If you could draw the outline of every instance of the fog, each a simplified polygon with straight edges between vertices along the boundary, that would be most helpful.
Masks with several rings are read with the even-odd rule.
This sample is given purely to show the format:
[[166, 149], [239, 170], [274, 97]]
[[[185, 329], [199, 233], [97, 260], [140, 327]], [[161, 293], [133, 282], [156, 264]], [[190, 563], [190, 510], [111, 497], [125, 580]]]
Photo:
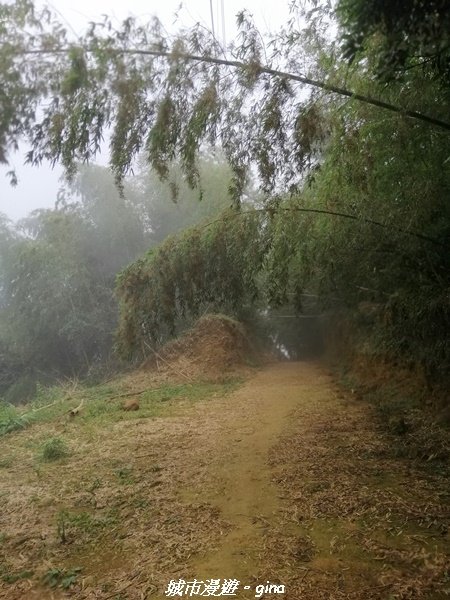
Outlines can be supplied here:
[[[215, 0], [211, 3], [207, 0], [189, 0], [181, 4], [178, 0], [167, 0], [163, 4], [154, 0], [130, 0], [126, 3], [116, 0], [79, 0], [74, 8], [73, 3], [68, 0], [54, 0], [54, 3], [36, 2], [37, 6], [47, 5], [57, 14], [69, 31], [76, 35], [84, 30], [90, 21], [99, 20], [104, 13], [119, 25], [121, 21], [129, 16], [134, 16], [142, 20], [148, 20], [156, 14], [164, 24], [169, 34], [180, 28], [192, 25], [198, 22], [210, 29], [212, 28], [211, 7], [216, 37], [222, 42], [228, 43], [235, 35], [235, 15], [246, 8], [253, 15], [256, 23], [261, 32], [273, 31], [286, 21], [289, 13], [289, 2], [285, 0], [275, 4], [269, 0], [221, 0]], [[54, 206], [61, 184], [62, 169], [58, 166], [43, 165], [39, 168], [24, 165], [24, 158], [27, 148], [25, 142], [17, 153], [10, 155], [10, 165], [0, 165], [0, 210], [13, 220], [23, 218], [31, 211], [37, 208], [50, 208]], [[19, 182], [15, 188], [10, 185], [7, 174], [11, 169], [16, 171]], [[106, 145], [98, 164], [106, 165], [108, 161], [108, 153]]]

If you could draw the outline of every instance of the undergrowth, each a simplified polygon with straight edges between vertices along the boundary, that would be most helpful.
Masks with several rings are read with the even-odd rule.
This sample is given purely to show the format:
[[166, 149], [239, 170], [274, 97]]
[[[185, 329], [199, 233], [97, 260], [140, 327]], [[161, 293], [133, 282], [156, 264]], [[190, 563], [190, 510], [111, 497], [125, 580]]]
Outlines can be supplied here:
[[49, 569], [45, 574], [43, 578], [43, 583], [47, 585], [52, 588], [56, 588], [58, 587], [64, 590], [70, 589], [77, 581], [78, 576], [82, 569], [80, 567], [76, 567], [72, 569], [53, 568]]
[[356, 399], [370, 403], [374, 409], [374, 414], [380, 426], [390, 438], [389, 446], [392, 456], [402, 458], [417, 459], [424, 468], [435, 471], [441, 475], [450, 475], [448, 461], [450, 457], [450, 438], [448, 428], [443, 424], [429, 411], [424, 409], [424, 399], [422, 390], [405, 385], [395, 379], [395, 372], [390, 380], [386, 378], [381, 385], [371, 382], [367, 374], [363, 378], [353, 369], [340, 367], [336, 372], [340, 385]]
[[[180, 384], [166, 383], [157, 387], [136, 391], [141, 393], [130, 393], [129, 397], [139, 398], [140, 410], [133, 412], [123, 412], [122, 403], [129, 393], [119, 384], [102, 385], [89, 387], [79, 385], [73, 392], [68, 394], [67, 386], [54, 386], [47, 388], [40, 388], [36, 400], [22, 408], [6, 404], [0, 404], [0, 436], [22, 430], [35, 424], [53, 422], [59, 420], [64, 423], [71, 420], [70, 411], [81, 404], [82, 408], [75, 418], [77, 422], [88, 423], [92, 421], [115, 421], [154, 417], [168, 413], [181, 402], [195, 402], [211, 396], [228, 394], [241, 384], [240, 378], [229, 378], [219, 382], [200, 381]], [[46, 452], [52, 455], [57, 443], [53, 439]], [[52, 459], [44, 456], [45, 461]]]
[[64, 458], [69, 455], [69, 450], [65, 441], [60, 438], [56, 437], [51, 437], [42, 445], [41, 454], [42, 459], [47, 462], [56, 461]]

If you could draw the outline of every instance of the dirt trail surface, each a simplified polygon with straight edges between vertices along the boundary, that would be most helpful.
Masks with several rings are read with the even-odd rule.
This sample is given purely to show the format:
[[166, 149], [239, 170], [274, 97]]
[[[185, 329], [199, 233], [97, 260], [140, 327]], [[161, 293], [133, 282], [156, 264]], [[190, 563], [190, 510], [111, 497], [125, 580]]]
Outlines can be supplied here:
[[[150, 415], [141, 395], [141, 410], [121, 420], [98, 421], [86, 419], [38, 425], [0, 440], [2, 492], [0, 563], [1, 567], [0, 597], [15, 600], [76, 598], [82, 600], [126, 600], [206, 596], [204, 584], [186, 586], [170, 596], [165, 594], [169, 581], [219, 580], [230, 587], [211, 589], [210, 596], [240, 598], [325, 599], [441, 599], [449, 593], [448, 519], [449, 489], [442, 475], [394, 454], [389, 439], [379, 431], [369, 406], [340, 391], [327, 371], [313, 363], [278, 363], [255, 372], [237, 390], [214, 390], [195, 402], [160, 398], [161, 412]], [[72, 451], [63, 463], [36, 465], [34, 447], [47, 435], [63, 435]], [[234, 589], [229, 580], [240, 582]]]
[[212, 477], [206, 489], [190, 489], [190, 494], [197, 498], [203, 498], [219, 509], [222, 516], [233, 528], [222, 540], [218, 549], [195, 561], [195, 571], [203, 578], [233, 578], [251, 580], [255, 576], [264, 541], [262, 533], [267, 523], [274, 519], [280, 507], [277, 487], [272, 480], [272, 471], [269, 464], [269, 452], [287, 426], [290, 415], [299, 402], [302, 391], [302, 377], [298, 367], [286, 363], [276, 365], [260, 373], [238, 391], [223, 401], [222, 406], [216, 405], [207, 417], [216, 433], [203, 443], [210, 459], [209, 466]]

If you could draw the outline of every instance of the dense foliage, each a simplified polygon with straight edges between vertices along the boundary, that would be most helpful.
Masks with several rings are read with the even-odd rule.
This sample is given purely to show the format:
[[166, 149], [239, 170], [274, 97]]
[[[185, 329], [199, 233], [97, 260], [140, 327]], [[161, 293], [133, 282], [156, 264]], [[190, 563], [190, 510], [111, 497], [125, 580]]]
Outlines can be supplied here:
[[141, 152], [160, 177], [169, 178], [171, 162], [177, 160], [191, 186], [199, 182], [198, 154], [206, 145], [219, 144], [233, 173], [231, 192], [237, 204], [241, 199], [251, 167], [256, 167], [261, 186], [267, 192], [298, 187], [305, 172], [317, 158], [318, 143], [327, 135], [322, 126], [323, 110], [332, 92], [335, 107], [352, 97], [450, 130], [445, 109], [437, 105], [418, 112], [414, 97], [405, 96], [400, 104], [391, 103], [384, 93], [373, 98], [363, 94], [359, 88], [346, 89], [345, 79], [336, 72], [336, 45], [330, 36], [330, 9], [323, 6], [303, 11], [293, 2], [293, 17], [277, 35], [265, 40], [255, 28], [249, 15], [244, 11], [238, 15], [239, 38], [227, 49], [222, 49], [212, 34], [199, 25], [170, 37], [157, 20], [143, 24], [129, 17], [117, 31], [107, 17], [102, 23], [92, 23], [84, 35], [74, 38], [49, 10], [37, 12], [31, 0], [17, 0], [13, 3], [0, 3], [1, 64], [0, 162], [7, 162], [11, 151], [25, 137], [31, 148], [25, 159], [36, 166], [45, 161], [60, 162], [69, 177], [73, 177], [77, 163], [91, 161], [99, 151], [106, 132], [110, 133], [110, 163], [119, 186]]
[[[116, 183], [127, 200], [114, 193], [110, 180], [108, 194], [99, 196], [85, 174], [76, 182], [83, 199], [83, 210], [65, 207], [62, 214], [40, 216], [36, 233], [23, 239], [4, 226], [4, 265], [13, 254], [21, 257], [2, 284], [5, 316], [13, 324], [16, 304], [24, 314], [36, 341], [48, 327], [52, 348], [58, 348], [59, 337], [52, 338], [55, 328], [87, 363], [97, 352], [87, 332], [111, 332], [99, 319], [108, 313], [110, 285], [101, 284], [148, 246], [152, 250], [121, 273], [117, 283], [122, 312], [117, 343], [123, 355], [141, 355], [206, 310], [221, 310], [242, 317], [284, 308], [297, 313], [305, 309], [305, 298], [316, 298], [317, 311], [345, 312], [359, 334], [360, 350], [421, 365], [430, 383], [446, 380], [448, 365], [450, 215], [447, 200], [450, 189], [448, 51], [448, 16], [445, 2], [339, 0], [336, 11], [314, 0], [301, 10], [294, 1], [291, 19], [278, 34], [265, 41], [244, 11], [238, 15], [239, 39], [225, 50], [200, 26], [169, 38], [157, 20], [145, 25], [130, 18], [116, 31], [109, 20], [92, 24], [84, 36], [74, 40], [49, 11], [38, 14], [29, 0], [0, 4], [1, 61], [0, 160], [4, 162], [23, 136], [31, 143], [27, 162], [60, 161], [72, 179], [78, 164], [96, 156], [105, 130], [111, 131], [111, 166]], [[216, 143], [227, 162], [214, 181], [215, 158], [202, 163], [203, 152]], [[138, 159], [154, 168], [129, 184], [125, 178]], [[245, 186], [252, 173], [262, 192], [257, 203], [245, 197]], [[96, 245], [85, 231], [96, 231], [103, 243]], [[200, 184], [198, 202], [187, 188]], [[202, 215], [214, 222], [192, 228]], [[191, 228], [163, 242], [168, 233]], [[155, 173], [167, 183], [163, 189], [154, 177]], [[78, 259], [90, 247], [89, 259]], [[20, 253], [9, 251], [17, 242]], [[228, 206], [219, 219], [213, 215]], [[54, 359], [65, 360], [63, 351]]]
[[402, 77], [406, 69], [424, 67], [438, 78], [443, 78], [448, 84], [450, 80], [450, 12], [447, 0], [339, 0], [338, 9], [345, 32], [343, 38], [345, 55], [353, 60], [358, 56], [364, 58], [364, 50], [370, 43], [372, 39], [376, 38], [377, 71], [385, 79]]
[[[130, 267], [119, 279], [119, 291], [122, 301], [122, 321], [119, 338], [122, 351], [139, 353], [147, 341], [151, 344], [182, 326], [187, 312], [193, 318], [208, 307], [247, 317], [253, 308], [261, 314], [284, 306], [291, 315], [304, 311], [306, 297], [316, 297], [316, 311], [338, 311], [353, 319], [353, 326], [359, 333], [360, 351], [419, 367], [431, 386], [443, 384], [448, 376], [450, 351], [446, 333], [450, 327], [449, 295], [450, 281], [448, 254], [450, 243], [450, 209], [447, 201], [450, 190], [450, 168], [448, 152], [448, 136], [418, 123], [414, 125], [399, 116], [388, 118], [382, 112], [366, 105], [353, 103], [337, 111], [331, 105], [324, 116], [329, 133], [320, 162], [311, 172], [300, 194], [274, 198], [261, 209], [246, 207], [205, 229], [188, 231], [180, 238], [174, 238]], [[414, 89], [421, 90], [420, 103], [440, 103], [448, 106], [448, 92], [437, 82], [418, 72], [408, 75], [408, 83], [391, 84], [390, 94], [400, 100]], [[365, 73], [356, 70], [352, 76], [362, 86]], [[382, 84], [370, 82], [372, 89]]]
[[[204, 201], [198, 202], [198, 192], [190, 191], [175, 203], [170, 200], [170, 188], [159, 183], [156, 177], [143, 171], [125, 186], [125, 197], [121, 197], [108, 170], [101, 167], [82, 168], [71, 189], [62, 194], [54, 210], [38, 210], [15, 226], [3, 218], [0, 231], [0, 392], [19, 381], [15, 396], [22, 399], [32, 392], [35, 380], [64, 375], [76, 376], [100, 371], [111, 356], [118, 311], [114, 290], [116, 273], [161, 239], [163, 222], [167, 234], [216, 214], [231, 202], [227, 190], [229, 172], [222, 161], [205, 158], [202, 162]], [[216, 185], [223, 191], [218, 196], [212, 193]], [[190, 212], [195, 204], [196, 212]]]
[[210, 225], [202, 226], [189, 230], [177, 237], [170, 237], [160, 246], [122, 272], [118, 279], [118, 289], [122, 306], [122, 315], [119, 333], [119, 346], [123, 354], [141, 353], [145, 355], [145, 344], [159, 343], [175, 332], [178, 325], [207, 311], [222, 311], [242, 316], [245, 312], [254, 307], [258, 292], [257, 280], [264, 254], [261, 231], [261, 220], [258, 213], [243, 214], [230, 209]]

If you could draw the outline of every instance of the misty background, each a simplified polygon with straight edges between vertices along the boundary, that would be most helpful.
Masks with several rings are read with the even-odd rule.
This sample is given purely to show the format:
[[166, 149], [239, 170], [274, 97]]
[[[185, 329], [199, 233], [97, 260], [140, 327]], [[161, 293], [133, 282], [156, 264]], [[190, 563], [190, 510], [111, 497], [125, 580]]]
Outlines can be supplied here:
[[[99, 21], [105, 13], [118, 25], [127, 17], [133, 16], [143, 21], [149, 21], [155, 15], [163, 22], [169, 36], [178, 30], [199, 23], [210, 30], [214, 29], [217, 38], [224, 47], [233, 39], [236, 33], [235, 18], [238, 11], [247, 10], [253, 15], [257, 27], [263, 34], [275, 30], [285, 23], [289, 15], [289, 4], [287, 0], [275, 4], [269, 0], [198, 0], [189, 0], [185, 2], [171, 0], [161, 3], [154, 0], [131, 0], [125, 3], [120, 0], [80, 0], [75, 7], [70, 0], [55, 0], [51, 2], [36, 2], [37, 8], [47, 6], [57, 13], [67, 28], [75, 37], [83, 32], [91, 21]], [[53, 168], [47, 163], [38, 168], [25, 165], [24, 159], [27, 148], [25, 141], [22, 147], [11, 158], [10, 165], [0, 165], [0, 211], [14, 221], [24, 218], [32, 211], [38, 208], [51, 208], [55, 206], [58, 192], [65, 184], [62, 175], [62, 169], [57, 165]], [[105, 140], [102, 151], [95, 163], [101, 166], [107, 166], [109, 159], [108, 144]], [[9, 170], [15, 170], [18, 177], [18, 186], [12, 187], [7, 176]]]

